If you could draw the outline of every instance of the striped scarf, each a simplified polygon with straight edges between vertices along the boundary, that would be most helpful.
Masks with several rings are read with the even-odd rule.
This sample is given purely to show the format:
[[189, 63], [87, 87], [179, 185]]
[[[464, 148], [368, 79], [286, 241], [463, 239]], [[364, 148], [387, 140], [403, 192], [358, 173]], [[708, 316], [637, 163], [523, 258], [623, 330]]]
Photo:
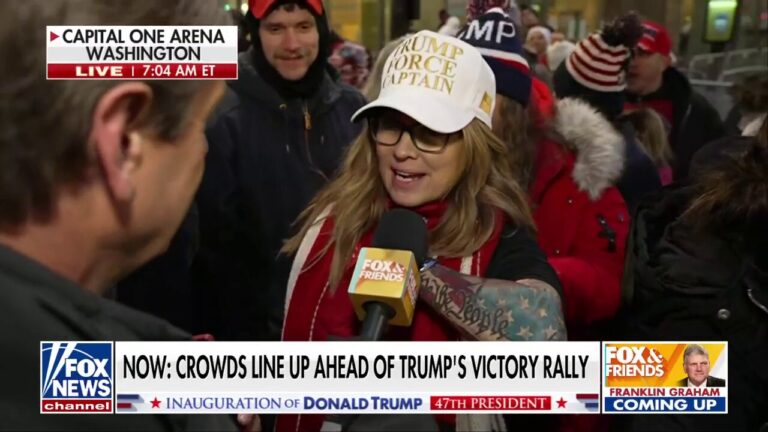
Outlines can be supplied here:
[[[320, 253], [330, 240], [333, 230], [333, 222], [326, 211], [319, 219], [326, 218], [322, 223], [318, 223], [309, 230], [302, 241], [293, 263], [286, 293], [286, 308], [282, 339], [286, 341], [326, 341], [330, 336], [349, 337], [359, 334], [359, 323], [346, 290], [352, 275], [360, 248], [372, 245], [373, 230], [363, 235], [347, 263], [338, 289], [332, 291], [328, 281], [333, 253], [333, 245], [320, 257]], [[427, 307], [417, 307], [411, 327], [392, 327], [386, 336], [390, 340], [435, 341], [459, 340], [459, 334], [444, 319]], [[480, 249], [465, 257], [438, 257], [439, 264], [469, 275], [484, 276], [500, 238], [503, 226], [503, 217], [499, 211], [492, 236]], [[323, 420], [322, 415], [280, 415], [277, 425], [277, 431], [319, 430]], [[424, 205], [414, 210], [425, 218], [429, 231], [437, 227], [448, 205], [443, 201]], [[440, 421], [454, 423], [455, 415], [437, 416]]]

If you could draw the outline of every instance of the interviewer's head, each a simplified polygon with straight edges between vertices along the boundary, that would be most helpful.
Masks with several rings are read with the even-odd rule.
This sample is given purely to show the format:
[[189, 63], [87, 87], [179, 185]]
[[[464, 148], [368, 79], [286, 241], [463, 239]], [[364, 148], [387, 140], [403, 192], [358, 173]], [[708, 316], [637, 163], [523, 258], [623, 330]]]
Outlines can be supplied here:
[[[70, 263], [75, 260], [100, 262], [108, 258], [111, 268], [77, 272], [66, 275], [96, 290], [164, 250], [185, 214], [202, 175], [207, 146], [203, 132], [205, 121], [224, 89], [220, 81], [45, 81], [47, 25], [226, 25], [230, 20], [214, 1], [202, 0], [138, 0], [129, 2], [111, 1], [30, 0], [6, 4], [0, 17], [0, 58], [4, 59], [0, 76], [0, 241], [44, 261], [68, 262], [61, 267], [98, 266], [92, 263]], [[79, 257], [67, 256], [72, 243], [76, 243]]]
[[[502, 210], [510, 220], [521, 225], [530, 225], [530, 216], [524, 195], [513, 174], [508, 149], [492, 132], [491, 119], [494, 108], [496, 88], [493, 73], [477, 49], [457, 39], [428, 31], [422, 31], [404, 40], [389, 57], [384, 66], [379, 97], [353, 115], [353, 121], [367, 121], [366, 129], [348, 151], [339, 176], [320, 193], [302, 216], [303, 231], [288, 243], [286, 251], [294, 251], [308, 227], [323, 210], [330, 207], [334, 221], [335, 260], [348, 256], [361, 234], [375, 225], [388, 206], [414, 208], [439, 201], [448, 204], [440, 225], [431, 233], [430, 249], [433, 253], [445, 256], [462, 256], [473, 252], [489, 238], [494, 225], [497, 210]], [[335, 264], [332, 276], [338, 276], [338, 268]]]

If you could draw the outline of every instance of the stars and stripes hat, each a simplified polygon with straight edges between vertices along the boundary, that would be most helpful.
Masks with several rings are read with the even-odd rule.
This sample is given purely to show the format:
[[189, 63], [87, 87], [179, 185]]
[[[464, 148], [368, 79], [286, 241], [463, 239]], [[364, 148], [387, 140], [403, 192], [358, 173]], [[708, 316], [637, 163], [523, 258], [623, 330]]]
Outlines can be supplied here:
[[642, 25], [636, 14], [632, 13], [618, 19], [601, 30], [578, 42], [574, 50], [555, 72], [553, 79], [556, 94], [558, 98], [571, 97], [580, 97], [610, 117], [620, 114], [623, 106], [623, 93], [626, 87], [626, 71], [634, 49], [643, 33]]
[[666, 57], [670, 56], [672, 44], [668, 31], [664, 27], [657, 23], [650, 21], [643, 21], [643, 35], [638, 43], [637, 47], [643, 51], [650, 53], [657, 53]]
[[512, 99], [524, 106], [528, 104], [531, 91], [531, 77], [529, 64], [522, 55], [523, 47], [521, 36], [516, 25], [500, 7], [494, 7], [467, 25], [456, 37], [477, 48], [494, 73], [496, 80], [496, 92]]

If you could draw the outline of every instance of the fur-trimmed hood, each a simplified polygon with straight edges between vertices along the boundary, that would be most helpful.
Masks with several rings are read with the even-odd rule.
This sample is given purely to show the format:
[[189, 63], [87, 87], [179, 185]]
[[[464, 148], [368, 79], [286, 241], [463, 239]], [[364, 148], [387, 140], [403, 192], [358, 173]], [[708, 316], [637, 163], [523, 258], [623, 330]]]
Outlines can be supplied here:
[[618, 130], [601, 114], [584, 101], [572, 98], [565, 98], [558, 101], [556, 115], [553, 122], [553, 127], [565, 140], [565, 145], [576, 154], [576, 161], [573, 172], [573, 178], [579, 189], [587, 193], [592, 200], [598, 199], [605, 189], [615, 184], [621, 175], [624, 164], [625, 154], [625, 143], [624, 138]]

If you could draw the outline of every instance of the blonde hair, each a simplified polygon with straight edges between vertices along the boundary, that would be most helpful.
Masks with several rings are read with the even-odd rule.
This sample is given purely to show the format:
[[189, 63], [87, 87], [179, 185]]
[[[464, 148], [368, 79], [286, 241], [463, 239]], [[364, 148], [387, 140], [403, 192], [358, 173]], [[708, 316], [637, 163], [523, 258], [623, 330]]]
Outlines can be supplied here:
[[[498, 208], [517, 226], [533, 227], [532, 218], [525, 194], [512, 173], [509, 148], [498, 139], [484, 123], [476, 119], [462, 130], [463, 140], [451, 145], [462, 145], [464, 164], [462, 177], [445, 198], [451, 203], [437, 227], [430, 233], [430, 254], [449, 257], [466, 256], [475, 252], [490, 238], [496, 223], [496, 213]], [[340, 281], [347, 261], [363, 234], [374, 228], [386, 210], [387, 194], [380, 176], [375, 146], [366, 127], [362, 134], [348, 149], [340, 172], [336, 178], [324, 187], [301, 214], [297, 222], [301, 227], [297, 234], [288, 240], [282, 249], [284, 253], [295, 253], [310, 228], [330, 217], [334, 222], [331, 240], [317, 257], [309, 257], [309, 266], [326, 253], [331, 245], [335, 245], [329, 280], [331, 289], [335, 289]], [[328, 216], [320, 217], [328, 209]]]
[[667, 130], [661, 116], [652, 109], [648, 108], [643, 108], [623, 114], [622, 118], [630, 122], [635, 129], [638, 142], [641, 148], [651, 159], [657, 167], [662, 167], [669, 166], [673, 158], [673, 154], [668, 141]]
[[407, 35], [389, 42], [380, 50], [375, 63], [371, 71], [367, 82], [362, 92], [368, 101], [372, 101], [378, 98], [380, 91], [381, 82], [384, 68], [386, 61], [390, 55], [401, 42], [406, 39]]

